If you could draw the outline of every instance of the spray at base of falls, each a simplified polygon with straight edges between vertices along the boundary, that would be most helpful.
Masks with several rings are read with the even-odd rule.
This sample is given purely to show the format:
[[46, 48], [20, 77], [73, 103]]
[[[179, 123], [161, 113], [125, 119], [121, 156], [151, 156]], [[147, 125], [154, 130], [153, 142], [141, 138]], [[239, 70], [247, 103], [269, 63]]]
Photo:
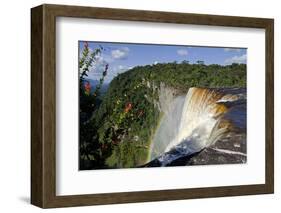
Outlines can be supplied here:
[[[245, 106], [246, 100], [246, 89], [217, 89], [195, 88], [190, 88], [187, 95], [175, 97], [170, 103], [168, 109], [164, 111], [164, 115], [154, 136], [150, 149], [150, 161], [157, 159], [161, 166], [165, 166], [178, 159], [185, 156], [190, 156], [203, 150], [213, 144], [223, 136], [229, 132], [229, 129], [233, 128], [233, 119], [228, 112], [237, 105], [241, 105], [241, 101]], [[242, 112], [243, 117], [241, 121], [242, 123], [246, 123], [246, 118]]]

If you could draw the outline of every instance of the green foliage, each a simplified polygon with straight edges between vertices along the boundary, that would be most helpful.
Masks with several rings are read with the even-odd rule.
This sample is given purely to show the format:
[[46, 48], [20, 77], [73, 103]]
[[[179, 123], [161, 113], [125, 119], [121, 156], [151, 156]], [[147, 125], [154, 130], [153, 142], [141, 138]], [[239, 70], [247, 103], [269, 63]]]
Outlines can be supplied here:
[[87, 77], [91, 67], [96, 63], [97, 59], [101, 52], [102, 47], [91, 52], [86, 41], [85, 41], [83, 50], [79, 60], [79, 103], [80, 107], [79, 112], [79, 138], [80, 142], [79, 146], [80, 160], [80, 169], [90, 168], [93, 166], [102, 166], [102, 154], [100, 145], [98, 142], [96, 131], [97, 128], [95, 124], [91, 122], [89, 122], [94, 112], [98, 107], [101, 101], [100, 92], [105, 76], [107, 75], [108, 65], [105, 65], [105, 69], [101, 78], [93, 93], [91, 90], [91, 83], [85, 78]]
[[126, 168], [139, 166], [146, 162], [149, 150], [150, 143], [158, 124], [160, 117], [160, 113], [156, 103], [157, 103], [159, 95], [159, 87], [161, 82], [168, 86], [175, 88], [183, 93], [187, 92], [190, 87], [246, 87], [246, 65], [242, 64], [235, 64], [224, 66], [214, 64], [212, 65], [206, 65], [201, 60], [196, 64], [190, 64], [187, 60], [182, 63], [170, 63], [141, 66], [136, 67], [115, 77], [110, 84], [108, 90], [102, 100], [100, 105], [92, 110], [93, 114], [87, 123], [87, 128], [80, 131], [80, 137], [84, 138], [82, 145], [87, 147], [84, 151], [83, 156], [92, 156], [83, 162], [82, 169], [106, 168]]

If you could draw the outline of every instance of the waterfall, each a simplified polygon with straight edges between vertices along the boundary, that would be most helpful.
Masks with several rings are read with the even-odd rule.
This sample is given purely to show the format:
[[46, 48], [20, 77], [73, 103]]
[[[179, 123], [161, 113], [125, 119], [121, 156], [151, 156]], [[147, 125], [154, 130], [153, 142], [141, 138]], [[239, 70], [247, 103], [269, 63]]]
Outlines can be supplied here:
[[194, 88], [190, 88], [186, 96], [181, 115], [181, 120], [180, 120], [178, 133], [176, 137], [167, 147], [165, 151], [169, 151], [173, 147], [179, 144], [184, 141], [188, 140], [192, 136], [194, 141], [195, 139], [201, 148], [202, 147], [206, 146], [207, 140], [208, 137], [216, 123], [218, 116], [226, 111], [226, 107], [224, 105], [215, 103], [224, 95], [220, 93], [213, 90], [208, 89]]
[[164, 166], [176, 159], [184, 156], [191, 155], [200, 151], [216, 142], [219, 138], [227, 132], [231, 125], [228, 119], [224, 118], [229, 110], [228, 102], [236, 102], [241, 99], [240, 95], [236, 89], [219, 89], [197, 88], [190, 88], [185, 96], [179, 96], [173, 99], [170, 104], [168, 109], [163, 114], [158, 129], [157, 129], [150, 147], [150, 152], [149, 161], [156, 159], [161, 162], [161, 165]]
[[177, 136], [178, 132], [178, 127], [180, 123], [182, 114], [183, 107], [185, 99], [185, 96], [179, 96], [172, 100], [167, 109], [163, 112], [162, 113], [162, 118], [159, 126], [153, 139], [153, 141], [150, 148], [150, 154], [149, 161], [155, 158], [164, 153], [164, 152], [167, 146], [168, 147], [172, 140]]

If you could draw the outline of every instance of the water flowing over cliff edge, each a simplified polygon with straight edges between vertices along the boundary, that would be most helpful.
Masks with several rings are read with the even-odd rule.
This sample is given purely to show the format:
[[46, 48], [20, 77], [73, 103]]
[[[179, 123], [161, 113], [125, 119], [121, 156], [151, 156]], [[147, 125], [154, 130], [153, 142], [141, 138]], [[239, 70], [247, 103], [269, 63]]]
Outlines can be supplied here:
[[246, 163], [246, 89], [242, 88], [225, 88], [221, 89], [205, 88], [190, 88], [186, 94], [178, 94], [176, 90], [166, 88], [162, 84], [159, 96], [159, 109], [162, 113], [162, 118], [153, 138], [150, 148], [150, 152], [146, 166], [161, 166], [211, 164]]

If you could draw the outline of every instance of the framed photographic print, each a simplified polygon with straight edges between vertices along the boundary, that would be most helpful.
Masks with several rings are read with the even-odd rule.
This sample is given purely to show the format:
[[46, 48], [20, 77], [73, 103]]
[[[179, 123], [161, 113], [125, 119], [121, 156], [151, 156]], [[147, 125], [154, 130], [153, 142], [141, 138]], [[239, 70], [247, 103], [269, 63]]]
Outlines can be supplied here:
[[274, 186], [274, 23], [272, 19], [178, 13], [55, 5], [42, 5], [31, 9], [31, 72], [32, 92], [31, 191], [31, 203], [42, 208], [153, 201], [274, 193]]

